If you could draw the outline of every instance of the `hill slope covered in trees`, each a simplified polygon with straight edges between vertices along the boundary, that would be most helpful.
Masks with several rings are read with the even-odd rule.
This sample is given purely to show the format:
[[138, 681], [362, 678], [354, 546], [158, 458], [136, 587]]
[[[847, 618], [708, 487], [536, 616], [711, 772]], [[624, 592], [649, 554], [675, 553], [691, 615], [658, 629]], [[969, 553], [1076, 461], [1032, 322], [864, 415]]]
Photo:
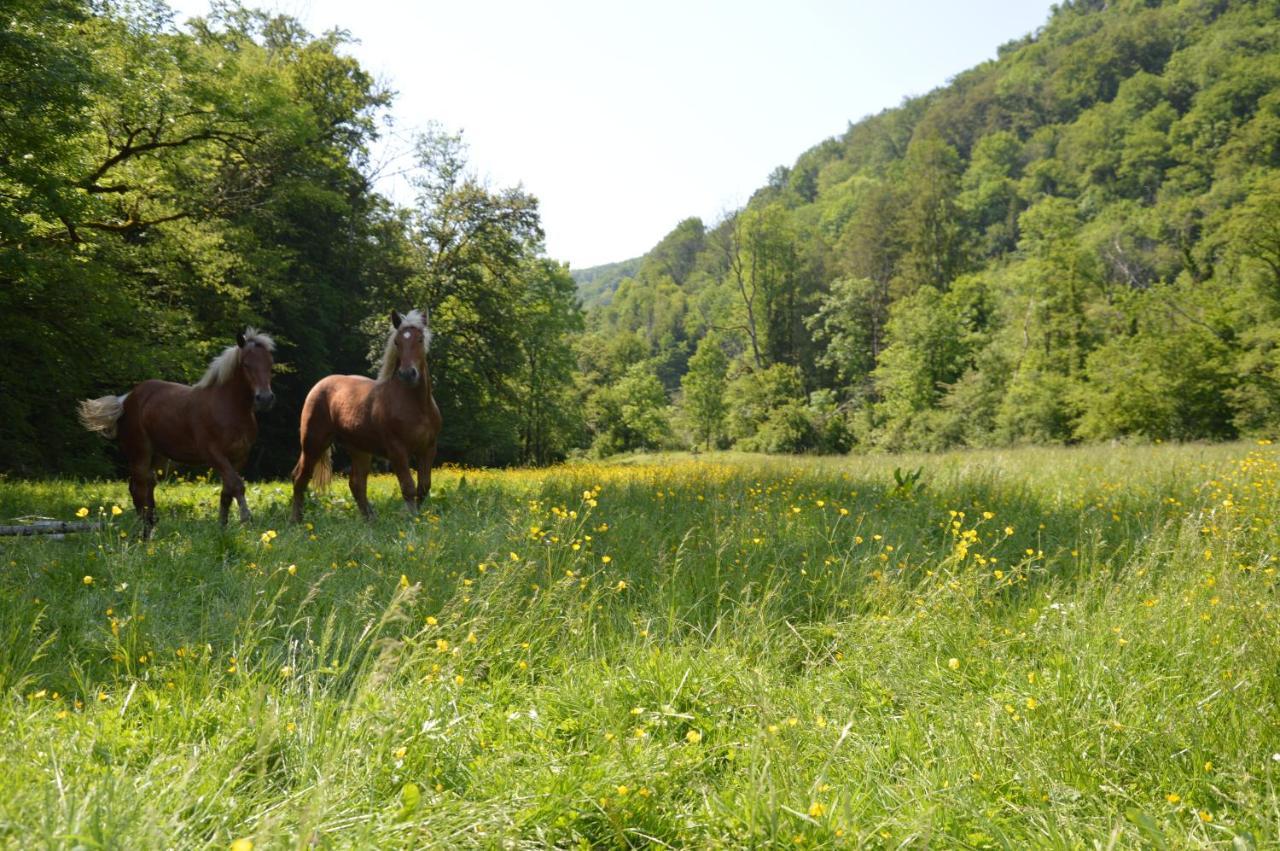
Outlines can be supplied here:
[[592, 310], [579, 352], [589, 435], [599, 452], [690, 441], [772, 451], [843, 450], [853, 446], [933, 448], [1125, 437], [1188, 439], [1271, 433], [1280, 423], [1280, 46], [1280, 4], [1271, 0], [1082, 0], [1060, 4], [1040, 32], [1001, 47], [998, 58], [963, 73], [943, 87], [852, 125], [776, 171], [743, 209], [710, 227], [695, 218], [682, 223], [648, 254], [607, 304]]

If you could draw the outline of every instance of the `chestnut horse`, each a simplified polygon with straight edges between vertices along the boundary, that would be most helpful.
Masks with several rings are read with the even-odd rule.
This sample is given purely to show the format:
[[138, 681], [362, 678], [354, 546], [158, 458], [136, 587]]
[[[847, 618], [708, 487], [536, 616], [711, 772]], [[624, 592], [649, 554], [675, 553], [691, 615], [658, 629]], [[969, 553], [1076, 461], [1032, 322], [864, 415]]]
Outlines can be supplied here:
[[[425, 317], [416, 309], [403, 317], [394, 310], [391, 314], [392, 331], [387, 340], [382, 364], [376, 381], [363, 376], [330, 375], [315, 384], [304, 402], [300, 427], [301, 454], [293, 472], [294, 491], [292, 509], [292, 521], [300, 523], [306, 489], [314, 470], [317, 488], [326, 488], [332, 476], [332, 443], [339, 441], [351, 456], [350, 491], [366, 520], [373, 517], [365, 489], [373, 455], [387, 458], [398, 480], [406, 508], [415, 513], [430, 493], [431, 468], [442, 423], [440, 411], [432, 395], [432, 386], [426, 359], [432, 335]], [[410, 468], [410, 457], [416, 460], [418, 479], [416, 490]]]
[[212, 466], [223, 479], [219, 520], [225, 526], [232, 498], [238, 501], [242, 523], [251, 520], [240, 473], [258, 433], [254, 410], [265, 411], [275, 403], [271, 385], [274, 343], [269, 336], [249, 328], [211, 362], [203, 377], [193, 386], [157, 380], [145, 380], [123, 396], [107, 396], [79, 403], [79, 418], [84, 427], [118, 441], [129, 468], [129, 486], [134, 506], [144, 525], [143, 534], [148, 538], [156, 523], [154, 464], [157, 458], [167, 458], [180, 463]]

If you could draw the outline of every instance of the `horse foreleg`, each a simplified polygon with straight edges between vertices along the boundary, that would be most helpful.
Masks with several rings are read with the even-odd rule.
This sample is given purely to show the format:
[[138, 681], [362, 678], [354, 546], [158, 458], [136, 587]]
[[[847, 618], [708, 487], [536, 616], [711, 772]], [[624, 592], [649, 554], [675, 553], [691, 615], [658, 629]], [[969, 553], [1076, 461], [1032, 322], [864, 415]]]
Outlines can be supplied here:
[[415, 503], [415, 489], [413, 477], [410, 467], [408, 454], [405, 450], [398, 448], [388, 452], [388, 459], [393, 471], [399, 482], [402, 495], [406, 508], [412, 515], [418, 510]]
[[372, 457], [369, 453], [349, 450], [351, 461], [351, 470], [349, 478], [349, 487], [353, 497], [359, 509], [366, 520], [372, 520], [375, 515], [367, 500], [367, 480], [371, 466]]
[[212, 459], [223, 483], [223, 488], [220, 499], [219, 521], [221, 525], [226, 526], [231, 499], [235, 499], [239, 505], [240, 522], [249, 523], [252, 519], [245, 495], [245, 484], [243, 479], [228, 459], [219, 454], [214, 454]]
[[418, 479], [416, 493], [416, 501], [419, 508], [430, 498], [432, 467], [436, 451], [436, 446], [433, 442], [430, 447], [418, 456], [417, 463], [417, 471]]
[[219, 521], [222, 526], [226, 526], [228, 518], [229, 510], [233, 497], [224, 480], [224, 484], [220, 494]]

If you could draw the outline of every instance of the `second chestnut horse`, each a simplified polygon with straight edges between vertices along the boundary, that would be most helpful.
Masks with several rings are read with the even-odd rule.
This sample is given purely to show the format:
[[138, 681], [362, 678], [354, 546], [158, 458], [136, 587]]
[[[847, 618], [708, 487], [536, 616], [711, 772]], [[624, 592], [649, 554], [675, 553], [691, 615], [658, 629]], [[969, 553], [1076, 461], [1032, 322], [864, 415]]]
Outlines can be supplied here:
[[[430, 492], [431, 468], [442, 423], [440, 411], [432, 395], [432, 385], [426, 359], [432, 335], [426, 317], [416, 309], [403, 316], [392, 310], [391, 329], [377, 380], [351, 375], [330, 375], [315, 384], [304, 402], [300, 427], [301, 454], [293, 472], [292, 520], [300, 523], [307, 486], [314, 476], [317, 488], [326, 488], [332, 475], [331, 444], [340, 442], [351, 456], [350, 491], [365, 519], [373, 518], [365, 489], [373, 455], [387, 458], [397, 478], [406, 507], [415, 513]], [[414, 459], [418, 474], [416, 490], [410, 465]]]

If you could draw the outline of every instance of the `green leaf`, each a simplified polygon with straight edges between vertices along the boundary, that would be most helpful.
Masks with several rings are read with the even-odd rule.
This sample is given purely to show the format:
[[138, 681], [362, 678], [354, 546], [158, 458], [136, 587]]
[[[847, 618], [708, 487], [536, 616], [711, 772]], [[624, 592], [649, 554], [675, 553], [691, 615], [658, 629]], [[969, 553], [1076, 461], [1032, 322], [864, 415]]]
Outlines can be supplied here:
[[421, 800], [421, 793], [419, 787], [415, 784], [411, 782], [405, 784], [402, 788], [400, 794], [400, 801], [401, 807], [395, 818], [399, 821], [407, 820], [416, 811], [420, 804]]
[[1166, 849], [1170, 847], [1163, 832], [1150, 814], [1132, 809], [1126, 811], [1126, 818], [1137, 827], [1143, 835], [1155, 848]]

